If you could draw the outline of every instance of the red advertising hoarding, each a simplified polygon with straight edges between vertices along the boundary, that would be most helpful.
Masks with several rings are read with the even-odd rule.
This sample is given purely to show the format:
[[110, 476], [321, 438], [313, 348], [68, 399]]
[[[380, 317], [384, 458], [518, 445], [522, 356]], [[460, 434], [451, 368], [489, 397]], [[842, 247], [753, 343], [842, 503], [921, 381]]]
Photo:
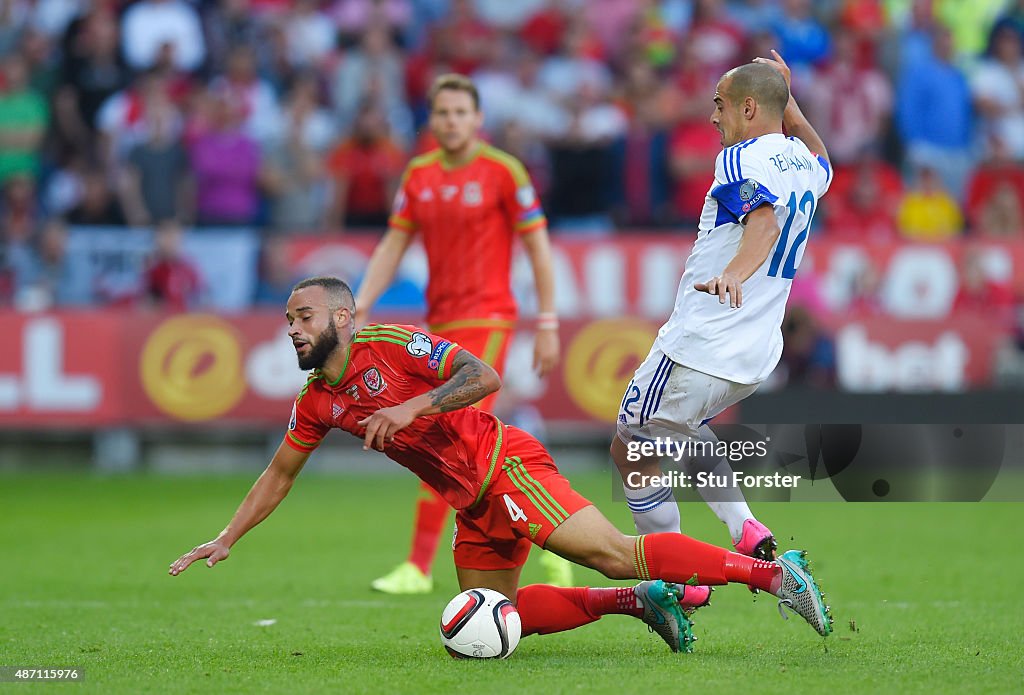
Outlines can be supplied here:
[[[76, 313], [0, 313], [6, 336], [0, 343], [0, 427], [57, 428], [186, 423], [280, 426], [286, 421], [294, 395], [303, 383], [280, 311], [258, 313], [165, 315], [111, 310]], [[811, 303], [835, 341], [838, 386], [849, 391], [955, 391], [989, 385], [995, 351], [1007, 327], [994, 324], [991, 316], [951, 312], [967, 256], [973, 258], [991, 280], [1013, 288], [1018, 298], [1024, 295], [1024, 243], [977, 242], [928, 245], [895, 242], [860, 245], [813, 239], [795, 282], [793, 302]], [[503, 396], [506, 406], [528, 401], [552, 424], [594, 426], [612, 421], [625, 384], [649, 349], [658, 327], [671, 312], [680, 275], [693, 239], [680, 236], [622, 235], [605, 239], [554, 239], [553, 251], [563, 359], [555, 373], [542, 382], [531, 372], [533, 285], [529, 264], [521, 252], [514, 263], [513, 285], [525, 317], [508, 355]], [[357, 285], [377, 239], [372, 237], [297, 237], [284, 242], [283, 251], [298, 277], [334, 273]], [[416, 323], [422, 314], [422, 293], [427, 277], [423, 250], [414, 244], [404, 260], [396, 282], [377, 309], [374, 319]], [[872, 276], [874, 297], [869, 316], [851, 311], [853, 289], [864, 272]]]
[[[35, 314], [0, 313], [8, 337], [0, 345], [0, 428], [76, 428], [122, 425], [204, 424], [285, 427], [292, 400], [304, 382], [280, 313], [270, 312], [224, 317], [206, 314], [148, 315], [113, 312]], [[895, 322], [881, 318], [850, 318], [834, 321], [839, 379], [848, 390], [958, 390], [987, 383], [998, 337], [979, 316], [956, 316], [940, 321]], [[541, 382], [531, 373], [532, 336], [526, 328], [516, 336], [507, 364], [504, 392], [507, 406], [514, 401], [530, 401], [549, 424], [606, 426], [613, 421], [625, 384], [650, 347], [659, 322], [627, 317], [596, 319], [569, 319], [562, 323], [563, 359], [555, 373]]]

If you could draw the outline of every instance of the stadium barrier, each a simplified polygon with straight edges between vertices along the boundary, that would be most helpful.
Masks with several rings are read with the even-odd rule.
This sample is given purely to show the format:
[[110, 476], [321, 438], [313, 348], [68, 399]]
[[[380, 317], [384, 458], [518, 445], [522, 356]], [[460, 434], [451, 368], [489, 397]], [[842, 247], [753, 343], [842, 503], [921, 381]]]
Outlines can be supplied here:
[[[280, 312], [251, 312], [228, 315], [187, 313], [171, 314], [106, 310], [28, 314], [0, 312], [7, 336], [0, 346], [0, 428], [57, 429], [166, 426], [258, 428], [275, 427], [286, 421], [294, 398], [304, 382]], [[984, 317], [956, 313], [944, 320], [900, 322], [874, 317], [842, 316], [831, 321], [836, 340], [837, 371], [844, 390], [856, 392], [951, 392], [987, 388], [999, 335], [990, 330]], [[563, 359], [553, 375], [541, 381], [532, 371], [532, 334], [527, 327], [516, 334], [508, 358], [501, 410], [529, 403], [550, 427], [572, 431], [603, 430], [614, 420], [626, 381], [649, 349], [659, 323], [637, 318], [568, 319], [562, 323]]]

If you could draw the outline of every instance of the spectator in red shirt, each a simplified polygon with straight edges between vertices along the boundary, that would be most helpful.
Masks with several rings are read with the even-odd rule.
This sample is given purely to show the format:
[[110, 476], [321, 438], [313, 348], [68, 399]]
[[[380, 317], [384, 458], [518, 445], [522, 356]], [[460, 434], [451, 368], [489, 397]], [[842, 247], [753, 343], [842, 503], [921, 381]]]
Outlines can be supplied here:
[[674, 179], [673, 200], [676, 212], [685, 225], [695, 225], [700, 216], [706, 198], [708, 178], [714, 174], [715, 162], [721, 148], [719, 134], [709, 121], [705, 119], [686, 121], [678, 125], [672, 134], [670, 148], [670, 169]]
[[386, 224], [392, 200], [405, 165], [403, 151], [391, 140], [383, 113], [375, 103], [367, 102], [361, 107], [356, 119], [351, 137], [337, 146], [328, 156], [327, 169], [333, 180], [333, 199], [328, 217], [329, 225], [334, 227], [349, 226], [382, 226]]
[[880, 160], [870, 157], [863, 160], [853, 168], [841, 168], [837, 170], [826, 204], [826, 225], [830, 238], [858, 241], [889, 240], [896, 238], [896, 215], [902, 197], [903, 185], [899, 173], [890, 165]]
[[158, 307], [178, 312], [187, 310], [198, 301], [203, 286], [198, 270], [181, 252], [183, 232], [179, 224], [173, 220], [165, 220], [158, 225], [155, 232], [156, 251], [144, 275], [144, 299]]
[[996, 236], [1012, 236], [1021, 232], [1019, 223], [1013, 223], [1013, 208], [1020, 209], [1024, 204], [1024, 168], [1012, 158], [1006, 147], [997, 147], [990, 158], [983, 162], [973, 172], [967, 186], [965, 205], [966, 216], [973, 231], [980, 234]]
[[871, 40], [886, 31], [886, 9], [880, 0], [859, 0], [861, 1], [846, 2], [839, 12], [839, 19], [842, 25], [838, 32], [834, 31], [838, 35], [844, 34], [846, 29], [859, 40]]
[[563, 0], [555, 0], [529, 18], [520, 29], [519, 34], [522, 41], [534, 51], [546, 56], [557, 52], [562, 43], [563, 36], [569, 24], [568, 16], [571, 9], [567, 7], [568, 3]]
[[1002, 181], [996, 185], [978, 209], [973, 225], [973, 230], [976, 234], [995, 239], [1017, 239], [1024, 238], [1024, 211], [1020, 192], [1010, 182]]
[[1014, 325], [1014, 299], [1013, 292], [1009, 284], [992, 276], [986, 266], [986, 248], [977, 244], [970, 244], [964, 248], [961, 264], [960, 285], [953, 304], [953, 312], [962, 312], [985, 317], [994, 323], [993, 327], [1003, 332], [1010, 332]]

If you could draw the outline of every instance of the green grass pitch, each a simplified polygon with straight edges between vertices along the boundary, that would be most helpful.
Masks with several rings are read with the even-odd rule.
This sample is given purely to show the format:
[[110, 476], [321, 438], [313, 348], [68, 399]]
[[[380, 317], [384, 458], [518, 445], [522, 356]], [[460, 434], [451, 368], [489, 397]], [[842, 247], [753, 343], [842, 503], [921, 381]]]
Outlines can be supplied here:
[[[445, 654], [436, 635], [440, 611], [457, 589], [449, 552], [443, 546], [436, 573], [438, 591], [426, 597], [388, 597], [371, 592], [367, 584], [401, 558], [406, 548], [416, 486], [412, 476], [334, 476], [312, 473], [302, 476], [280, 509], [234, 548], [232, 557], [212, 570], [198, 563], [177, 579], [165, 573], [172, 559], [220, 530], [252, 481], [252, 477], [97, 477], [80, 475], [0, 476], [0, 666], [83, 667], [86, 681], [70, 687], [77, 692], [280, 692], [549, 693], [786, 692], [1019, 692], [1024, 664], [1020, 647], [1024, 615], [1019, 587], [1024, 570], [1018, 540], [1022, 507], [1012, 504], [875, 504], [803, 503], [755, 505], [760, 516], [778, 533], [782, 547], [806, 547], [834, 610], [836, 634], [824, 641], [798, 618], [782, 621], [770, 596], [753, 597], [743, 586], [718, 589], [711, 607], [698, 612], [696, 653], [675, 656], [637, 620], [613, 615], [574, 632], [525, 639], [508, 662], [455, 662]], [[625, 504], [610, 502], [610, 473], [573, 476], [578, 488], [597, 502], [621, 529], [632, 528]], [[703, 504], [684, 504], [683, 527], [697, 537], [721, 544], [728, 541], [725, 529]], [[579, 569], [579, 584], [609, 584], [595, 573]], [[523, 576], [526, 583], [543, 579], [533, 560]], [[1, 692], [22, 692], [23, 685], [0, 684]]]

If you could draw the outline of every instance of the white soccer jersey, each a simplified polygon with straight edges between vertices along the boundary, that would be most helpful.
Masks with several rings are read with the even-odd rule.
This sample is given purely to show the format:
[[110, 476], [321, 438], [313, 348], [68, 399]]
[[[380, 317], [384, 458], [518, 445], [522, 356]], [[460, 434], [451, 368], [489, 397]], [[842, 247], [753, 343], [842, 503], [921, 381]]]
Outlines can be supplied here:
[[[659, 331], [656, 345], [676, 363], [737, 383], [754, 384], [764, 380], [777, 365], [783, 348], [781, 325], [792, 282], [803, 256], [817, 202], [831, 184], [832, 172], [826, 159], [809, 151], [802, 141], [779, 134], [769, 134], [728, 147], [717, 158], [714, 182], [706, 197], [693, 250], [686, 263], [672, 315]], [[694, 282], [704, 282], [719, 275], [735, 255], [742, 239], [744, 218], [751, 210], [765, 204], [773, 205], [781, 235], [764, 264], [743, 284], [743, 304], [735, 310], [715, 296], [694, 290]]]

